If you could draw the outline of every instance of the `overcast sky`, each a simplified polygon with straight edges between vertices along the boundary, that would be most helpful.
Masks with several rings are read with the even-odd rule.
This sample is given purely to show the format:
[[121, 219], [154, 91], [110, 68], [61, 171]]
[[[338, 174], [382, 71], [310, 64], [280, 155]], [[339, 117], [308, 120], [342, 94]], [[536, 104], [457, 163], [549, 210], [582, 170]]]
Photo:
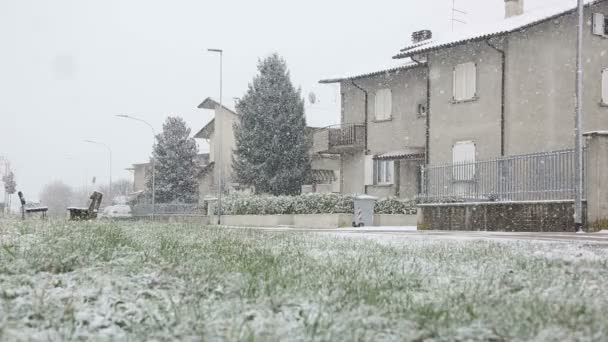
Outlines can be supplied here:
[[[149, 128], [138, 122], [117, 118], [116, 114], [126, 113], [147, 120], [160, 132], [165, 117], [172, 115], [184, 117], [194, 133], [207, 123], [213, 113], [195, 108], [206, 96], [218, 97], [219, 65], [217, 56], [206, 52], [208, 47], [224, 49], [224, 100], [242, 96], [255, 73], [258, 59], [276, 51], [286, 59], [294, 84], [301, 87], [304, 95], [314, 91], [319, 103], [307, 107], [308, 125], [325, 126], [339, 121], [339, 90], [334, 86], [317, 84], [320, 79], [356, 71], [372, 71], [391, 63], [391, 56], [410, 41], [411, 31], [428, 28], [436, 34], [450, 30], [452, 0], [376, 0], [372, 1], [330, 0], [287, 1], [283, 0], [95, 0], [0, 0], [0, 154], [10, 160], [17, 177], [18, 189], [24, 191], [29, 199], [36, 199], [43, 185], [54, 180], [61, 180], [73, 186], [81, 186], [95, 175], [101, 184], [108, 181], [108, 153], [100, 146], [84, 143], [84, 139], [100, 140], [113, 149], [113, 180], [133, 177], [126, 169], [133, 163], [148, 161], [152, 140]], [[469, 13], [463, 19], [469, 23], [465, 26], [457, 23], [457, 29], [469, 29], [503, 18], [505, 0], [455, 0], [458, 8]], [[526, 0], [526, 8], [531, 9], [571, 0]]]

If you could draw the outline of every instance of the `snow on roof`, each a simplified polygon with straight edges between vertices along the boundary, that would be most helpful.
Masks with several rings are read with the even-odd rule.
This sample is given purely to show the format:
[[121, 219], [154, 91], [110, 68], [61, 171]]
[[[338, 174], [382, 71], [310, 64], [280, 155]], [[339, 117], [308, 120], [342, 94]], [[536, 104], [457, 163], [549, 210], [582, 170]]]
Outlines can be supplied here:
[[394, 62], [390, 65], [383, 68], [378, 68], [374, 71], [370, 71], [351, 73], [347, 75], [337, 76], [321, 80], [318, 82], [323, 84], [336, 83], [346, 80], [351, 80], [374, 76], [396, 72], [403, 70], [406, 70], [426, 65], [423, 63], [419, 63], [409, 60], [405, 63], [395, 64]]
[[[197, 108], [205, 109], [214, 110], [220, 105], [219, 102], [214, 99], [210, 97], [208, 97], [200, 104], [199, 104]], [[228, 105], [227, 104], [223, 102], [221, 106], [222, 107], [230, 112], [234, 113], [232, 114], [237, 114], [235, 110], [235, 109], [228, 107]]]
[[[419, 43], [410, 45], [400, 50], [400, 53], [392, 57], [395, 59], [410, 57], [417, 54], [463, 44], [474, 41], [477, 41], [507, 34], [530, 27], [555, 18], [576, 10], [576, 2], [570, 1], [551, 4], [537, 9], [529, 10], [521, 15], [511, 17], [491, 24], [473, 32], [463, 32], [451, 34], [442, 39], [433, 39]], [[584, 0], [586, 6], [590, 6], [607, 0]]]
[[422, 157], [425, 153], [425, 147], [409, 147], [402, 150], [393, 151], [382, 154], [375, 157], [375, 159], [391, 160], [402, 159], [413, 159]]

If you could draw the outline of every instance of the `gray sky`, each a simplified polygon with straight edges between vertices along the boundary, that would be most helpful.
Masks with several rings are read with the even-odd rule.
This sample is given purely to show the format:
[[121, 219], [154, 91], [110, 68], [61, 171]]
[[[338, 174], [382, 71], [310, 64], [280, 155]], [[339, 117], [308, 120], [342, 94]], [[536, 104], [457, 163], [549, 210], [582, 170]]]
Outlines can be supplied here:
[[[337, 87], [317, 84], [319, 79], [361, 70], [373, 70], [391, 63], [390, 57], [408, 42], [412, 31], [427, 28], [437, 33], [450, 30], [451, 0], [401, 1], [380, 0], [370, 1], [335, 0], [286, 1], [282, 0], [173, 0], [0, 0], [0, 154], [10, 159], [17, 178], [18, 186], [31, 199], [36, 199], [44, 184], [57, 179], [74, 186], [80, 186], [95, 175], [102, 184], [108, 181], [107, 153], [102, 147], [84, 143], [83, 138], [103, 141], [113, 149], [113, 180], [132, 177], [125, 169], [133, 163], [146, 161], [151, 151], [152, 138], [148, 127], [134, 121], [116, 118], [116, 114], [127, 113], [148, 120], [159, 132], [166, 116], [175, 115], [183, 117], [195, 133], [210, 119], [212, 113], [195, 108], [207, 96], [218, 97], [218, 57], [204, 51], [209, 47], [224, 49], [224, 100], [242, 96], [255, 73], [258, 59], [276, 51], [286, 59], [295, 85], [301, 86], [304, 94], [315, 92], [320, 102], [307, 108], [308, 125], [321, 126], [337, 123], [339, 119], [339, 101]], [[504, 0], [456, 0], [457, 6], [467, 12], [467, 29], [503, 18]], [[570, 0], [527, 0], [526, 7], [533, 8]]]

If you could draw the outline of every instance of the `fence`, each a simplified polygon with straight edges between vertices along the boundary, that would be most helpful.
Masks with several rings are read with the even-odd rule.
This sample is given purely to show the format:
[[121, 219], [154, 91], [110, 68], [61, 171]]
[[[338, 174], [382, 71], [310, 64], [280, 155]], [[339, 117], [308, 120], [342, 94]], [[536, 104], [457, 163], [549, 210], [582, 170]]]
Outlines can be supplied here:
[[365, 125], [361, 124], [345, 124], [341, 125], [333, 126], [329, 128], [329, 146], [343, 146], [354, 145], [362, 142], [365, 136]]
[[132, 207], [132, 212], [133, 216], [151, 216], [154, 211], [154, 216], [164, 216], [187, 215], [206, 215], [206, 211], [205, 208], [197, 204], [156, 204], [153, 209], [152, 204], [137, 204]]
[[507, 157], [484, 161], [470, 162], [434, 166], [430, 165], [423, 167], [421, 171], [421, 193], [419, 197], [420, 201], [429, 203], [438, 202], [502, 201], [532, 201], [555, 200], [569, 200], [574, 198], [575, 184], [575, 154], [573, 149]]

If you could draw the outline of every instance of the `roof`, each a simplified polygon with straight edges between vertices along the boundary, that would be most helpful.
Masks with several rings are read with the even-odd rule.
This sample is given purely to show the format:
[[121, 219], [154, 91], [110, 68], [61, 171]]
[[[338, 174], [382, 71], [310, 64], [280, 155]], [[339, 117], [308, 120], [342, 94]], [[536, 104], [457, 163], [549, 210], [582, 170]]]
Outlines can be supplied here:
[[214, 125], [215, 119], [213, 119], [207, 123], [203, 128], [194, 135], [194, 138], [205, 139], [210, 139], [211, 134], [214, 130]]
[[409, 61], [404, 63], [399, 64], [386, 67], [377, 69], [373, 71], [349, 74], [350, 75], [339, 76], [321, 80], [318, 82], [323, 84], [338, 83], [347, 80], [352, 80], [375, 76], [379, 75], [392, 73], [424, 66], [426, 63], [418, 63], [413, 61]]
[[425, 151], [425, 147], [408, 147], [406, 149], [388, 152], [377, 156], [373, 159], [386, 160], [409, 159], [418, 159], [424, 157]]
[[[220, 105], [217, 101], [210, 97], [208, 97], [200, 104], [199, 104], [197, 108], [205, 109], [214, 110]], [[236, 111], [233, 109], [226, 106], [226, 104], [222, 103], [221, 107], [234, 114], [237, 115]]]
[[[433, 39], [419, 43], [410, 45], [400, 50], [400, 53], [392, 57], [395, 59], [407, 58], [418, 54], [468, 43], [505, 35], [516, 32], [575, 11], [577, 7], [575, 2], [571, 1], [554, 4], [550, 4], [537, 9], [529, 10], [523, 14], [492, 23], [481, 29], [473, 32], [463, 32], [450, 35], [443, 39]], [[607, 0], [584, 0], [586, 6], [590, 6]]]

